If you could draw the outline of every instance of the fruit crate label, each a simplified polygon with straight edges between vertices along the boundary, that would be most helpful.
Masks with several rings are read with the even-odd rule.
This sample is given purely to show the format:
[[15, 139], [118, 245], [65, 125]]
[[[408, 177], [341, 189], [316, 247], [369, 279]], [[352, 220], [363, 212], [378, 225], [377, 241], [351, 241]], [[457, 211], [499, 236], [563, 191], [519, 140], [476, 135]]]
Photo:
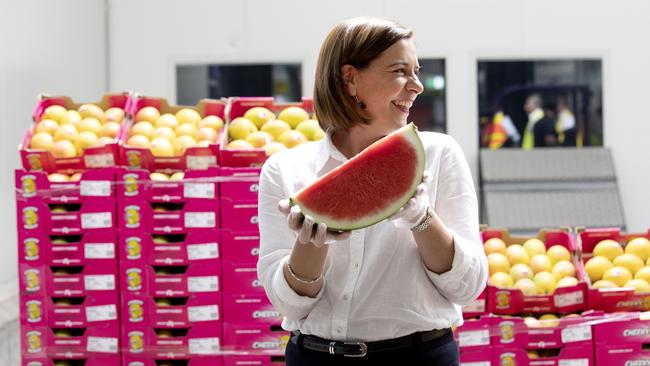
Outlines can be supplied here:
[[188, 277], [188, 292], [219, 292], [218, 276], [203, 276], [199, 277]]
[[589, 366], [589, 360], [585, 358], [580, 358], [582, 359], [571, 359], [559, 360], [558, 365], [559, 366]]
[[108, 153], [106, 154], [94, 154], [88, 155], [88, 154], [84, 156], [84, 161], [87, 168], [96, 168], [116, 166], [115, 162], [114, 157], [112, 153]]
[[190, 322], [210, 321], [215, 320], [219, 320], [219, 309], [218, 305], [207, 305], [203, 306], [192, 306], [188, 307], [188, 318]]
[[115, 290], [115, 279], [114, 275], [85, 275], [84, 279], [85, 290]]
[[573, 305], [580, 304], [584, 303], [583, 291], [573, 291], [575, 292], [570, 292], [562, 294], [554, 295], [554, 303], [556, 307], [565, 307]]
[[463, 331], [459, 332], [459, 343], [460, 347], [466, 347], [484, 345], [489, 345], [490, 338], [489, 329], [484, 330], [470, 331]]
[[189, 354], [210, 355], [214, 355], [219, 353], [220, 348], [219, 341], [219, 337], [213, 337], [209, 338], [199, 338], [189, 339]]
[[187, 169], [191, 169], [202, 170], [206, 169], [211, 166], [216, 166], [216, 156], [201, 156], [188, 155], [186, 158], [186, 165]]
[[114, 243], [86, 243], [84, 247], [84, 258], [89, 259], [115, 259], [115, 247]]
[[213, 228], [216, 226], [215, 213], [213, 212], [185, 212], [185, 226], [188, 228]]
[[80, 181], [80, 192], [81, 196], [86, 196], [107, 197], [111, 195], [111, 181]]
[[491, 363], [488, 361], [480, 361], [478, 362], [461, 362], [460, 365], [463, 366], [491, 366]]
[[195, 183], [189, 182], [184, 184], [184, 194], [185, 198], [202, 198], [215, 199], [215, 183]]
[[486, 308], [485, 303], [485, 299], [476, 299], [475, 301], [468, 305], [463, 307], [462, 311], [466, 313], [471, 312], [485, 312]]
[[187, 248], [188, 260], [210, 259], [219, 258], [218, 244], [216, 243], [196, 244], [188, 245]]
[[563, 343], [575, 342], [587, 340], [591, 340], [592, 336], [591, 327], [587, 325], [583, 326], [573, 326], [567, 327], [561, 331], [561, 339]]
[[98, 213], [86, 213], [81, 215], [81, 227], [85, 229], [107, 228], [111, 228], [113, 226], [112, 223], [111, 212], [100, 212]]
[[86, 307], [86, 318], [88, 322], [104, 321], [111, 320], [117, 320], [117, 315], [116, 308], [115, 304], [109, 304], [111, 305], [91, 306]]
[[90, 352], [115, 353], [118, 353], [118, 338], [99, 337], [95, 337], [89, 336], [87, 340], [87, 351]]

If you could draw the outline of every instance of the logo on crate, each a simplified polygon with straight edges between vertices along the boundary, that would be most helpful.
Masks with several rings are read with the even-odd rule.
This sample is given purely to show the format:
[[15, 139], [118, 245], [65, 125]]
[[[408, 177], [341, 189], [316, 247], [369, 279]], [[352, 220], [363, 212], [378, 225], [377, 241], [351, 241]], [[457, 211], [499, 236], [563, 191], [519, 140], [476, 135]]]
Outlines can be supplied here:
[[267, 350], [272, 349], [279, 349], [281, 345], [279, 341], [266, 341], [262, 342], [254, 342], [252, 346], [253, 349], [263, 349]]
[[27, 229], [33, 229], [38, 227], [38, 209], [35, 207], [29, 206], [31, 207], [27, 207], [23, 208], [23, 216], [24, 228]]
[[125, 174], [123, 178], [124, 184], [124, 191], [126, 196], [134, 196], [138, 194], [138, 186], [137, 175], [135, 174]]
[[142, 252], [141, 243], [141, 239], [138, 237], [130, 237], [126, 239], [126, 245], [127, 259], [133, 260], [142, 258], [141, 257], [141, 250]]
[[27, 364], [27, 366], [43, 366], [41, 362], [37, 361], [32, 361]]
[[290, 341], [290, 336], [285, 334], [280, 337], [280, 348], [283, 350], [285, 350], [289, 341]]
[[252, 281], [251, 284], [253, 288], [257, 288], [262, 286], [261, 282], [257, 279], [256, 279]]
[[39, 259], [39, 240], [35, 238], [28, 238], [23, 241], [24, 247], [25, 259], [30, 261]]
[[510, 307], [510, 305], [509, 292], [505, 291], [497, 291], [496, 294], [496, 308], [499, 309], [506, 309]]
[[26, 175], [21, 178], [22, 194], [23, 197], [32, 197], [36, 196], [36, 180], [35, 176], [31, 175]]
[[129, 228], [136, 228], [140, 226], [140, 206], [131, 205], [126, 207], [125, 207], [124, 211], [126, 222], [126, 227]]
[[31, 170], [38, 170], [42, 169], [42, 164], [40, 156], [40, 154], [30, 154], [26, 157]]
[[34, 292], [40, 290], [39, 270], [37, 269], [29, 269], [24, 272], [26, 287], [26, 291], [30, 292]]
[[131, 362], [127, 365], [130, 366], [144, 366], [144, 363], [138, 361], [136, 362]]
[[41, 302], [36, 300], [26, 301], [27, 315], [27, 321], [31, 323], [39, 322], [42, 320], [41, 311]]
[[500, 355], [500, 366], [516, 366], [515, 359], [515, 354], [513, 353], [505, 353]]
[[258, 222], [258, 216], [252, 216], [250, 220], [250, 223], [253, 224], [257, 224]]
[[143, 352], [143, 332], [137, 331], [133, 331], [128, 333], [129, 347], [130, 352], [133, 353], [139, 353]]
[[27, 339], [28, 352], [31, 353], [37, 353], [42, 351], [41, 340], [41, 333], [38, 331], [31, 331], [26, 333]]
[[141, 270], [137, 268], [131, 268], [126, 271], [127, 277], [127, 284], [128, 290], [132, 291], [136, 291], [141, 289], [142, 287], [142, 283]]
[[259, 188], [259, 185], [258, 184], [254, 184], [252, 185], [251, 185], [249, 189], [251, 193], [252, 192], [258, 192]]
[[130, 150], [126, 152], [127, 160], [127, 162], [130, 167], [140, 167], [141, 163], [140, 155], [140, 151]]
[[649, 310], [650, 308], [650, 296], [647, 296], [643, 298], [643, 305], [644, 309]]
[[277, 311], [273, 310], [264, 310], [262, 311], [254, 311], [252, 315], [253, 319], [260, 319], [260, 318], [264, 319], [275, 318], [279, 318], [281, 314]]
[[143, 301], [139, 300], [132, 300], [128, 302], [129, 320], [131, 322], [141, 322], [143, 319]]
[[650, 328], [633, 328], [629, 329], [625, 329], [623, 332], [623, 336], [626, 337], [646, 337], [650, 335]]
[[510, 321], [503, 321], [499, 323], [499, 327], [501, 339], [501, 343], [512, 343], [514, 340], [514, 322]]
[[631, 361], [626, 361], [624, 365], [627, 366], [650, 366], [650, 360], [629, 360]]

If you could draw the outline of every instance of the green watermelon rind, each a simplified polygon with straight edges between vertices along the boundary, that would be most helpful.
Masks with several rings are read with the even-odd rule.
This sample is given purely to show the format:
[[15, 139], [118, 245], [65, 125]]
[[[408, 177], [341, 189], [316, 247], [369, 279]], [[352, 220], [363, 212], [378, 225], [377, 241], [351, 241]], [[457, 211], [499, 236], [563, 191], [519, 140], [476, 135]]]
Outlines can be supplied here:
[[[414, 195], [419, 184], [421, 184], [425, 166], [425, 154], [424, 147], [417, 131], [417, 126], [410, 122], [408, 125], [394, 132], [402, 135], [408, 141], [412, 144], [415, 149], [418, 160], [417, 169], [413, 181], [409, 190], [386, 209], [377, 214], [370, 216], [366, 219], [350, 221], [351, 220], [336, 220], [332, 218], [321, 215], [308, 208], [295, 198], [301, 191], [299, 191], [290, 197], [290, 204], [299, 206], [303, 214], [311, 216], [316, 223], [323, 223], [327, 225], [328, 230], [337, 231], [345, 231], [361, 229], [371, 226], [384, 220], [394, 214], [410, 200]], [[381, 143], [382, 139], [374, 143]], [[350, 159], [356, 159], [358, 155]]]

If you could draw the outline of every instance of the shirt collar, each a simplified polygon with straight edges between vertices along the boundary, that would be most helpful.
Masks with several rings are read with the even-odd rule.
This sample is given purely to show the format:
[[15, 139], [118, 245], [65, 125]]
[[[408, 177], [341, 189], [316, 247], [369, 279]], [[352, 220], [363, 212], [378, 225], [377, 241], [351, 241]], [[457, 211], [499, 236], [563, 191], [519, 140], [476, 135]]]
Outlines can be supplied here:
[[320, 171], [330, 159], [336, 160], [342, 163], [348, 160], [335, 146], [332, 141], [332, 135], [333, 131], [328, 129], [324, 138], [320, 141], [319, 152], [318, 157], [316, 161], [316, 171]]

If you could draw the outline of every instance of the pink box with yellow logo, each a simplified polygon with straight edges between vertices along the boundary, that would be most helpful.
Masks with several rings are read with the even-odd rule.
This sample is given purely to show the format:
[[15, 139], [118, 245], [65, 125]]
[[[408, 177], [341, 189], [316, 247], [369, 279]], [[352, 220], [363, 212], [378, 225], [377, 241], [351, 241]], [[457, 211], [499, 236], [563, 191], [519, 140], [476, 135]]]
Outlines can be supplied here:
[[[69, 180], [63, 181], [51, 181], [47, 173], [40, 171], [35, 171], [15, 170], [15, 184], [17, 200], [32, 201], [41, 201], [51, 204], [68, 204], [79, 203], [100, 198], [115, 197], [115, 188], [114, 184], [116, 171], [115, 168], [104, 168], [100, 169], [88, 170], [78, 174], [73, 182]], [[65, 179], [70, 178], [66, 175], [58, 175], [56, 179]]]
[[195, 231], [185, 234], [163, 235], [150, 234], [139, 230], [130, 229], [118, 230], [119, 256], [122, 265], [137, 264], [146, 264], [158, 266], [181, 266], [204, 261], [220, 259], [221, 247], [220, 243], [221, 239], [219, 230], [207, 230]]
[[257, 276], [257, 272], [256, 263], [235, 263], [227, 261], [223, 261], [223, 281], [224, 291], [229, 292], [252, 292], [265, 293], [262, 285]]
[[[588, 291], [588, 308], [602, 310], [607, 312], [630, 311], [642, 311], [650, 308], [650, 293], [641, 293], [637, 292], [632, 288], [613, 288], [601, 289], [591, 288], [591, 282], [587, 276], [589, 288]], [[624, 247], [626, 243], [635, 238], [643, 238], [650, 239], [650, 232], [633, 234], [627, 233], [622, 233], [619, 228], [590, 228], [586, 229], [580, 229], [578, 238], [582, 251], [583, 267], [586, 262], [593, 257], [593, 252], [594, 248], [600, 241], [608, 239], [616, 241]]]
[[221, 230], [222, 244], [222, 248], [221, 246], [223, 260], [235, 263], [257, 263], [259, 256], [259, 231], [251, 231], [247, 232], [235, 231], [225, 228]]
[[146, 295], [154, 297], [187, 297], [197, 293], [207, 293], [218, 294], [221, 290], [220, 278], [221, 274], [221, 263], [219, 259], [212, 259], [181, 266], [154, 266], [145, 264], [123, 263], [120, 267], [120, 291]]
[[208, 322], [221, 321], [223, 316], [222, 301], [220, 293], [197, 293], [187, 297], [171, 298], [154, 298], [150, 296], [122, 293], [121, 300], [121, 317], [123, 325], [143, 325], [156, 328], [187, 328]]
[[224, 322], [223, 339], [224, 337], [223, 347], [224, 351], [244, 351], [259, 355], [283, 355], [287, 344], [290, 340], [290, 333], [277, 326], [273, 326], [265, 324], [252, 323], [248, 324]]
[[[311, 99], [303, 97], [302, 101], [297, 103], [276, 103], [273, 97], [237, 97], [231, 99], [230, 108], [227, 118], [227, 128], [232, 120], [238, 117], [242, 117], [248, 110], [254, 107], [263, 107], [268, 109], [276, 115], [284, 109], [291, 106], [301, 107], [309, 113], [313, 112], [313, 103]], [[226, 148], [230, 141], [228, 134], [223, 134], [221, 142], [219, 161], [221, 166], [226, 167], [258, 167], [262, 166], [267, 157], [265, 150], [260, 148], [246, 150]]]
[[242, 168], [222, 167], [220, 170], [220, 187], [221, 197], [229, 198], [235, 200], [257, 200], [259, 185], [259, 180], [261, 168]]
[[258, 356], [254, 355], [230, 356], [226, 355], [223, 359], [224, 366], [280, 366], [285, 364], [285, 356], [263, 356], [265, 355]]
[[19, 283], [21, 295], [32, 295], [56, 297], [82, 297], [94, 294], [117, 292], [117, 263], [111, 263], [69, 267], [52, 267], [48, 266], [36, 267], [25, 264], [19, 264]]
[[235, 323], [261, 323], [280, 326], [282, 322], [282, 314], [274, 308], [264, 293], [223, 293], [224, 322]]
[[159, 359], [187, 359], [197, 356], [220, 356], [222, 341], [222, 325], [220, 321], [213, 321], [205, 322], [186, 328], [156, 328], [145, 326], [133, 326], [129, 324], [123, 324], [122, 331], [122, 343], [124, 347], [123, 354], [138, 357], [144, 356]]
[[116, 227], [116, 208], [114, 199], [108, 198], [99, 198], [94, 200], [87, 200], [83, 203], [73, 204], [49, 205], [45, 202], [17, 201], [17, 212], [18, 230], [33, 231], [39, 231], [51, 235], [76, 235], [92, 231], [110, 229]]
[[82, 360], [91, 358], [100, 359], [109, 359], [119, 363], [119, 353], [120, 349], [119, 338], [119, 327], [116, 323], [111, 325], [95, 326], [83, 328], [58, 328], [25, 326], [21, 327], [21, 351], [24, 359], [37, 358], [48, 358]]
[[[121, 165], [133, 168], [140, 168], [151, 171], [181, 171], [197, 169], [205, 169], [218, 165], [219, 137], [215, 142], [205, 146], [195, 146], [187, 148], [180, 156], [154, 156], [148, 148], [129, 146], [126, 137], [120, 149], [120, 157]], [[143, 96], [135, 96], [129, 111], [133, 117], [133, 122], [128, 126], [129, 130], [135, 122], [135, 118], [140, 110], [145, 107], [155, 107], [162, 115], [168, 113], [174, 114], [183, 109], [190, 109], [198, 112], [201, 118], [214, 115], [225, 121], [226, 100], [203, 99], [195, 106], [180, 106], [170, 105], [167, 100], [163, 98]], [[223, 135], [223, 129], [217, 133]]]
[[24, 358], [21, 363], [21, 366], [46, 366], [77, 365], [77, 364], [85, 366], [117, 366], [116, 362], [120, 361], [120, 357], [110, 356], [99, 356], [96, 354], [91, 354], [88, 358], [79, 360], [67, 361], [71, 363], [61, 363], [62, 360], [57, 358], [49, 358], [45, 357], [41, 358]]
[[[511, 315], [525, 313], [567, 313], [584, 311], [587, 305], [587, 290], [586, 275], [577, 258], [577, 244], [568, 230], [541, 230], [536, 237], [545, 244], [547, 249], [556, 244], [566, 248], [570, 254], [571, 262], [575, 267], [578, 284], [570, 286], [556, 288], [552, 294], [540, 295], [525, 295], [519, 289], [501, 288], [488, 284], [488, 308], [490, 313]], [[501, 238], [508, 246], [514, 244], [522, 244], [531, 237], [512, 237], [506, 229], [499, 229], [487, 228], [480, 233], [484, 242], [491, 238]]]
[[228, 198], [221, 198], [220, 202], [221, 212], [221, 227], [239, 231], [259, 231], [258, 222], [258, 200], [232, 200]]
[[[30, 148], [32, 139], [36, 132], [36, 128], [43, 119], [46, 108], [55, 105], [62, 106], [68, 110], [77, 110], [83, 103], [74, 102], [69, 96], [55, 96], [41, 95], [33, 115], [34, 124], [27, 130], [19, 147], [23, 167], [28, 170], [41, 170], [49, 172], [66, 171], [72, 170], [77, 171], [88, 169], [110, 167], [118, 165], [119, 157], [118, 145], [126, 132], [127, 116], [125, 116], [116, 137], [112, 143], [108, 143], [98, 147], [90, 147], [85, 149], [77, 156], [64, 158], [55, 156], [47, 150]], [[130, 94], [126, 92], [119, 94], [105, 94], [99, 102], [90, 102], [105, 111], [110, 108], [115, 107], [123, 109], [127, 115], [131, 99]]]
[[18, 234], [19, 252], [19, 263], [38, 267], [45, 266], [83, 266], [92, 264], [116, 266], [117, 258], [117, 236], [115, 230], [110, 229], [91, 231], [80, 235], [56, 236], [50, 236], [38, 231], [26, 231], [20, 230]]
[[171, 362], [164, 358], [158, 358], [142, 356], [134, 356], [125, 354], [122, 358], [122, 366], [155, 366], [168, 365], [173, 366], [177, 365], [186, 366], [222, 366], [222, 356], [203, 356], [191, 355], [184, 359], [177, 359]]
[[568, 346], [560, 348], [539, 350], [526, 349], [522, 348], [498, 346], [492, 348], [492, 365], [525, 366], [560, 366], [569, 365], [594, 366], [594, 346], [590, 343], [586, 343], [578, 346]]
[[218, 201], [190, 201], [183, 203], [151, 203], [141, 200], [118, 200], [119, 229], [136, 229], [143, 232], [159, 234], [178, 234], [191, 232], [199, 230], [213, 230], [219, 228], [219, 206]]
[[56, 298], [33, 296], [21, 296], [20, 303], [21, 325], [26, 326], [45, 326], [55, 328], [82, 328], [98, 326], [119, 326], [118, 317], [118, 292], [97, 294], [76, 298]]
[[185, 202], [189, 200], [214, 200], [219, 198], [219, 189], [218, 180], [219, 170], [216, 166], [203, 170], [191, 170], [185, 171], [181, 180], [152, 180], [150, 176], [150, 172], [142, 169], [122, 169], [117, 174], [117, 194], [120, 199], [137, 199], [149, 202]]

